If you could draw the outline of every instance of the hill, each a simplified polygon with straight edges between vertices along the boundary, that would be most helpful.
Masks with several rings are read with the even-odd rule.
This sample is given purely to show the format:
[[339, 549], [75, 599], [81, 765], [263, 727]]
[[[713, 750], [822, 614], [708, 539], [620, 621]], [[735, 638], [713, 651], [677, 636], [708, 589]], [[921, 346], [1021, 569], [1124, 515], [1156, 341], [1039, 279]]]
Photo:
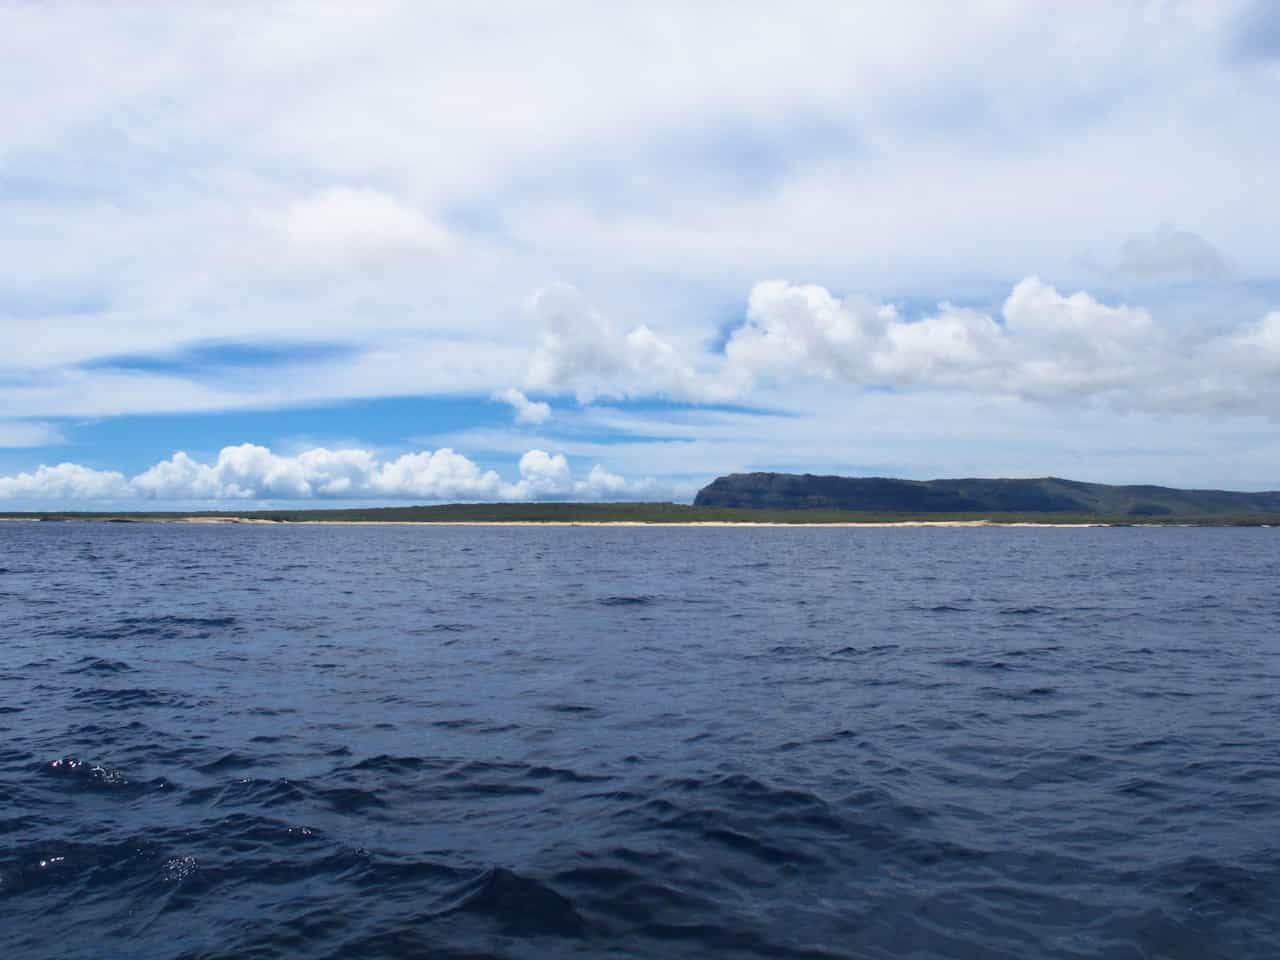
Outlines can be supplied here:
[[869, 478], [771, 473], [752, 473], [721, 476], [696, 494], [695, 507], [783, 510], [831, 510], [902, 514], [937, 513], [1063, 513], [1136, 517], [1280, 514], [1280, 491], [1254, 493], [1214, 490], [1191, 490], [1148, 485], [1115, 486], [1050, 477], [1030, 479], [946, 479], [919, 481], [873, 477]]

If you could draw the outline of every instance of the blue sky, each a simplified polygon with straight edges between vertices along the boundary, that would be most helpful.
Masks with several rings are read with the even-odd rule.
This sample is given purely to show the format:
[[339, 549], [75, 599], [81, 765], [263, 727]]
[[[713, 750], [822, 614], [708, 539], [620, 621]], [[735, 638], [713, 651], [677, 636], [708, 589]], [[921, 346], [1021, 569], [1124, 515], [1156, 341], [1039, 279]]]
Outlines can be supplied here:
[[494, 4], [475, 10], [407, 3], [174, 7], [0, 4], [0, 509], [182, 504], [685, 498], [719, 473], [766, 469], [917, 477], [1065, 475], [1087, 480], [1280, 489], [1280, 273], [1274, 254], [1280, 13], [1268, 2], [921, 3], [906, 4]]

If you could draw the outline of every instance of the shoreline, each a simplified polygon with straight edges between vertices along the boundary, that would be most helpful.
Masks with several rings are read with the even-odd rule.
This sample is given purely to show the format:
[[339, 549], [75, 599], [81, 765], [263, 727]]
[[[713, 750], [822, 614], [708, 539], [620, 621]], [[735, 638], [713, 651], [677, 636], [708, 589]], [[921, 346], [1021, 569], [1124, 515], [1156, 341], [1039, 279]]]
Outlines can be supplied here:
[[927, 519], [919, 517], [896, 519], [835, 519], [825, 520], [733, 519], [499, 519], [390, 519], [301, 517], [291, 518], [264, 516], [153, 514], [132, 515], [126, 514], [51, 515], [18, 515], [0, 516], [0, 522], [28, 523], [158, 524], [285, 526], [547, 527], [768, 528], [977, 528], [1122, 528], [1126, 527], [1223, 528], [1244, 527], [1268, 529], [1280, 527], [1280, 518], [1253, 519], [1239, 516], [1130, 521], [1124, 517], [1105, 516], [1095, 519], [1076, 516], [1057, 520], [1040, 520], [1023, 515], [1005, 520], [994, 517]]
[[[292, 525], [433, 526], [496, 527], [511, 526], [554, 527], [660, 527], [664, 528], [707, 527], [723, 528], [754, 527], [787, 528], [793, 527], [814, 528], [831, 527], [846, 528], [931, 527], [966, 528], [1000, 526], [1051, 527], [1089, 527], [1112, 526], [1105, 523], [1042, 523], [986, 521], [883, 521], [803, 522], [737, 521], [653, 521], [516, 521], [296, 521]], [[267, 523], [274, 521], [249, 521]]]
[[[462, 520], [423, 521], [407, 520], [295, 520], [285, 521], [245, 517], [122, 517], [60, 518], [51, 521], [41, 518], [7, 517], [0, 520], [14, 522], [165, 524], [299, 526], [334, 526], [513, 527], [574, 527], [749, 528], [765, 527], [772, 528], [881, 528], [904, 527], [977, 528], [986, 527], [1081, 528], [1110, 527], [1117, 525], [1109, 522], [1050, 522], [975, 520], [836, 521], [830, 522], [806, 521], [731, 521], [721, 520], [691, 521], [491, 520], [466, 521]], [[1164, 526], [1197, 526], [1202, 524], [1160, 524]]]

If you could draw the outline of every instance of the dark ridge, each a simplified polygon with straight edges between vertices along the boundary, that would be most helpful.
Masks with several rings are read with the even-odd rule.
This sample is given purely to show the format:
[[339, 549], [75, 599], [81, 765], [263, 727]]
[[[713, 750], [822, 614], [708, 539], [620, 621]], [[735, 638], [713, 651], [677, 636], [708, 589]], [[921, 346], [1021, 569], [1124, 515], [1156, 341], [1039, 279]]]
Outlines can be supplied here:
[[764, 510], [830, 510], [901, 514], [1024, 513], [1063, 513], [1120, 517], [1154, 517], [1274, 514], [1280, 512], [1280, 492], [1249, 493], [1213, 490], [1187, 490], [1148, 485], [1116, 486], [1049, 477], [1029, 479], [946, 479], [919, 481], [874, 477], [849, 477], [750, 472], [719, 477], [696, 494], [695, 508], [728, 508]]

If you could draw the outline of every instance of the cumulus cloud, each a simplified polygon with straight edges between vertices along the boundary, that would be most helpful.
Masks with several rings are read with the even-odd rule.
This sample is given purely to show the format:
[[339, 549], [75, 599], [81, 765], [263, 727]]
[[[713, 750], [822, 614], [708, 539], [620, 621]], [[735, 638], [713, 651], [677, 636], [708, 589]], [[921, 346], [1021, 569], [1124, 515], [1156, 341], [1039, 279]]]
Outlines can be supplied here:
[[284, 456], [252, 443], [224, 448], [212, 464], [200, 463], [181, 451], [137, 476], [129, 484], [136, 495], [166, 500], [291, 499], [362, 497], [368, 498], [479, 499], [517, 499], [495, 471], [482, 471], [472, 460], [448, 448], [408, 454], [383, 462], [366, 450], [316, 448], [294, 456]]
[[95, 500], [226, 501], [336, 499], [454, 501], [518, 501], [548, 499], [587, 499], [605, 496], [624, 500], [663, 492], [652, 480], [632, 482], [595, 465], [585, 478], [575, 479], [565, 456], [535, 449], [526, 452], [518, 462], [519, 481], [507, 482], [494, 470], [484, 470], [467, 457], [448, 448], [406, 454], [383, 461], [367, 450], [315, 448], [293, 456], [282, 455], [256, 444], [225, 447], [212, 463], [203, 463], [181, 451], [128, 480], [123, 474], [64, 463], [0, 479], [0, 498], [39, 501]]
[[1274, 415], [1280, 385], [1275, 376], [1280, 360], [1280, 313], [1228, 332], [1204, 326], [1175, 327], [1160, 323], [1145, 307], [1106, 303], [1083, 291], [1066, 294], [1034, 275], [1014, 285], [997, 316], [946, 302], [919, 319], [904, 316], [896, 306], [858, 295], [840, 297], [821, 286], [767, 280], [752, 287], [743, 323], [731, 331], [718, 364], [695, 370], [654, 332], [642, 326], [644, 338], [663, 346], [658, 354], [636, 349], [636, 331], [624, 333], [574, 295], [569, 305], [549, 312], [549, 331], [533, 357], [534, 378], [549, 389], [574, 390], [582, 402], [597, 396], [665, 395], [698, 401], [749, 398], [754, 391], [823, 380], [920, 390], [943, 389], [1048, 402], [1092, 400], [1123, 409], [1184, 412], [1210, 408]]
[[650, 479], [631, 481], [609, 471], [597, 464], [593, 466], [584, 480], [575, 482], [575, 493], [578, 497], [589, 500], [628, 499], [645, 496], [657, 497], [663, 495], [663, 487], [656, 481]]
[[506, 403], [513, 408], [515, 422], [522, 424], [541, 424], [551, 417], [551, 408], [546, 402], [530, 400], [523, 392], [513, 387], [494, 393], [493, 399]]
[[857, 296], [840, 300], [821, 287], [800, 287], [780, 282], [758, 284], [751, 293], [746, 323], [736, 330], [726, 345], [727, 370], [739, 383], [817, 376], [870, 385], [948, 388], [1049, 400], [1114, 394], [1122, 402], [1142, 404], [1144, 390], [1184, 361], [1170, 353], [1168, 338], [1144, 309], [1105, 305], [1083, 291], [1066, 295], [1034, 276], [1018, 282], [1004, 302], [1000, 320], [982, 312], [943, 302], [935, 313], [908, 321], [892, 306], [875, 304]]
[[532, 310], [541, 330], [541, 341], [531, 359], [527, 380], [530, 387], [547, 390], [572, 390], [582, 403], [598, 397], [623, 397], [642, 394], [662, 394], [681, 399], [704, 399], [715, 393], [713, 384], [698, 374], [669, 342], [643, 323], [624, 332], [610, 318], [593, 308], [574, 287], [561, 283], [536, 293]]
[[42, 465], [32, 472], [0, 478], [0, 499], [44, 499], [57, 500], [80, 499], [110, 499], [128, 495], [131, 491], [128, 483], [122, 474], [111, 471], [101, 471], [66, 462], [53, 466]]
[[521, 495], [520, 499], [532, 499], [566, 493], [572, 486], [572, 475], [566, 459], [561, 453], [553, 455], [541, 450], [535, 449], [527, 452], [521, 457], [518, 466], [519, 472], [522, 478], [518, 485]]
[[665, 491], [653, 480], [630, 481], [605, 469], [598, 464], [592, 467], [586, 478], [577, 480], [573, 478], [566, 458], [561, 454], [551, 454], [537, 449], [526, 452], [521, 458], [518, 467], [522, 479], [513, 487], [511, 499], [550, 499], [557, 498], [587, 500], [610, 499], [633, 499], [644, 496], [659, 496]]

